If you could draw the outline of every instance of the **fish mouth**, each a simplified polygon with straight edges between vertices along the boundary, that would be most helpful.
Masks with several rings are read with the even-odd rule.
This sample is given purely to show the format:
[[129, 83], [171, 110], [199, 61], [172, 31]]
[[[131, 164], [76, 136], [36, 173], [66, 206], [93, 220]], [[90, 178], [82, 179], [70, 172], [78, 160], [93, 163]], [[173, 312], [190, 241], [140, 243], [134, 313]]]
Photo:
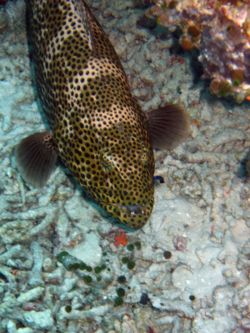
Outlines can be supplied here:
[[145, 207], [139, 204], [132, 204], [128, 205], [120, 205], [119, 208], [125, 211], [132, 216], [141, 215], [145, 215], [146, 211]]
[[105, 208], [113, 217], [117, 218], [123, 223], [134, 228], [139, 228], [143, 226], [147, 221], [149, 217], [151, 214], [153, 206], [153, 202], [150, 202], [146, 204], [137, 203], [129, 204], [110, 203], [105, 206]]

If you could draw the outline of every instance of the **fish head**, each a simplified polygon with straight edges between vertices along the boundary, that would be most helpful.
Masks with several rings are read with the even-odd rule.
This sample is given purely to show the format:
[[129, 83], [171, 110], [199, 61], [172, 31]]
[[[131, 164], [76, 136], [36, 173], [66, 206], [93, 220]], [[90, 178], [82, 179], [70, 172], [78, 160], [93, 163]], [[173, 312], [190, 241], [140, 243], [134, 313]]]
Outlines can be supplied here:
[[116, 145], [116, 149], [110, 150], [106, 148], [100, 155], [100, 186], [95, 186], [98, 198], [97, 199], [104, 208], [115, 218], [133, 228], [140, 228], [146, 223], [152, 211], [154, 200], [154, 186], [153, 182], [154, 162], [152, 148], [148, 145], [137, 144], [135, 145], [123, 144], [122, 146]]
[[121, 222], [134, 229], [137, 229], [143, 227], [144, 225], [148, 220], [151, 214], [153, 206], [153, 198], [151, 195], [147, 203], [141, 204], [135, 203], [137, 204], [121, 204], [123, 203], [116, 204], [112, 203], [105, 206], [105, 208], [112, 216], [116, 218]]
[[[103, 132], [101, 139], [89, 140], [88, 145], [84, 141], [81, 148], [76, 151], [74, 161], [76, 161], [76, 166], [73, 172], [83, 186], [94, 200], [115, 218], [133, 228], [140, 228], [146, 223], [152, 211], [154, 200], [154, 186], [153, 182], [154, 166], [154, 160], [152, 148], [149, 142], [133, 136], [134, 140], [125, 140], [116, 135], [111, 135]], [[97, 137], [97, 131], [90, 133], [86, 137], [90, 138]], [[71, 163], [70, 170], [74, 169]]]
[[[118, 154], [113, 154], [112, 159], [109, 160], [108, 170], [103, 175], [105, 181], [99, 190], [100, 204], [115, 218], [133, 228], [140, 228], [146, 223], [152, 211], [154, 199], [154, 190], [152, 166], [153, 166], [153, 160], [149, 150], [147, 153], [145, 148], [140, 151], [133, 150], [127, 151], [125, 155]], [[106, 164], [104, 168], [108, 165]]]

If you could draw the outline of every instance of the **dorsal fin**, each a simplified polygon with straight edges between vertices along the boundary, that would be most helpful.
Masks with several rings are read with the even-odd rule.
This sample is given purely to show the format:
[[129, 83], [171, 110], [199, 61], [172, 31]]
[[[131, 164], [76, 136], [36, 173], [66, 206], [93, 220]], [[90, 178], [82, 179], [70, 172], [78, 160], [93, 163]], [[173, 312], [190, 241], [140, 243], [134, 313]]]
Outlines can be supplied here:
[[176, 147], [180, 143], [185, 140], [189, 133], [189, 118], [187, 114], [181, 106], [174, 104], [168, 104], [163, 107], [146, 113], [147, 117], [149, 133], [153, 147], [163, 149], [172, 149]]
[[15, 150], [17, 166], [21, 173], [23, 178], [32, 185], [36, 187], [41, 187], [46, 184], [48, 179], [55, 167], [57, 159], [57, 154], [53, 143], [53, 139], [52, 135], [48, 132], [42, 132], [33, 134], [23, 139], [18, 145]]
[[123, 68], [120, 62], [120, 60], [115, 51], [113, 46], [105, 32], [91, 11], [86, 1], [81, 0], [77, 0], [76, 5], [77, 3], [77, 9], [80, 16], [81, 16], [82, 22], [89, 38], [89, 46], [92, 51], [96, 57], [107, 58], [111, 60], [112, 58], [112, 62], [116, 64], [120, 69], [123, 73]]
[[80, 0], [76, 1], [77, 10], [81, 18], [82, 22], [83, 25], [87, 35], [88, 35], [88, 42], [90, 50], [92, 50], [92, 52], [94, 47], [93, 40], [93, 36], [91, 31], [90, 18], [89, 10], [87, 6], [84, 2], [85, 1], [78, 1]]

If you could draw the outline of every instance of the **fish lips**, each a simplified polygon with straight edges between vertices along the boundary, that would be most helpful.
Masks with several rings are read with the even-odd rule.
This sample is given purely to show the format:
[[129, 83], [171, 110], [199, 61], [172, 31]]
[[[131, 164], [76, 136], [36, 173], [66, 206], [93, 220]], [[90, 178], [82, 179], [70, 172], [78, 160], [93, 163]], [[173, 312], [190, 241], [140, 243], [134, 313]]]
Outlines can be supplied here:
[[153, 206], [153, 203], [149, 202], [151, 203], [143, 204], [136, 203], [130, 204], [109, 204], [105, 206], [106, 210], [111, 213], [111, 215], [120, 220], [120, 222], [125, 223], [125, 224], [134, 228], [139, 228], [143, 226], [147, 221], [149, 217], [151, 214]]

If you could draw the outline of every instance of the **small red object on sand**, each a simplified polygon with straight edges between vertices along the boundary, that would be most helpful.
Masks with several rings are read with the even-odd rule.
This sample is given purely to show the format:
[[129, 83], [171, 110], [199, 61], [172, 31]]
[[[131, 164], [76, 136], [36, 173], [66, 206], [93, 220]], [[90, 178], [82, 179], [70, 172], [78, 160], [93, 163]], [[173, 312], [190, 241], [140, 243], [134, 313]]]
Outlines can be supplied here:
[[114, 239], [114, 245], [118, 247], [119, 246], [126, 246], [128, 242], [127, 234], [126, 234], [124, 230], [117, 230], [119, 231], [115, 234]]

